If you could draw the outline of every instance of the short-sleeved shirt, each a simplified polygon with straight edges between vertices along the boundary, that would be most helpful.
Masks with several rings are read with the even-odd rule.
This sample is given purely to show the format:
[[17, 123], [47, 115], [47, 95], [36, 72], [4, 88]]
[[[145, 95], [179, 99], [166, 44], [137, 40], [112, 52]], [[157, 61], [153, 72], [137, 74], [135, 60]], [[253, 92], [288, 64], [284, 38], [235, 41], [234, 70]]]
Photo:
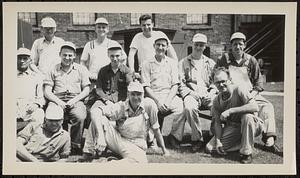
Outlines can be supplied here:
[[[81, 61], [87, 62], [87, 66], [86, 66], [89, 71], [91, 76], [98, 76], [98, 73], [101, 68], [107, 65], [111, 62], [108, 56], [108, 54], [107, 50], [110, 44], [114, 43], [118, 43], [117, 41], [106, 38], [105, 39], [100, 45], [97, 45], [96, 40], [89, 41], [84, 47], [81, 57]], [[127, 58], [126, 54], [122, 49], [122, 58], [125, 59], [124, 63], [126, 64], [126, 58]]]
[[45, 38], [46, 37], [40, 38], [34, 41], [31, 51], [31, 59], [36, 63], [38, 68], [43, 74], [47, 74], [48, 71], [57, 64], [61, 62], [61, 59], [59, 55], [60, 49], [64, 41], [63, 39], [58, 37], [54, 36], [52, 40], [53, 41], [48, 42]]
[[[200, 93], [205, 92], [199, 90], [203, 90], [207, 91], [207, 89], [213, 85], [212, 78], [211, 80], [211, 75], [215, 65], [215, 61], [211, 59], [204, 55], [203, 54], [199, 60], [195, 60], [191, 55], [188, 56], [179, 61], [179, 74], [180, 82], [183, 84], [182, 89], [183, 89], [181, 94], [183, 97], [187, 94], [192, 90], [196, 91]], [[190, 88], [186, 87], [189, 83], [193, 83], [196, 87]]]
[[97, 90], [100, 97], [106, 100], [109, 100], [115, 103], [116, 102], [121, 101], [125, 101], [127, 97], [127, 88], [128, 84], [132, 81], [131, 71], [128, 67], [124, 65], [124, 70], [121, 71], [119, 68], [115, 73], [111, 68], [111, 64], [109, 64], [100, 69], [97, 80], [96, 86], [97, 84]]
[[56, 161], [60, 159], [65, 158], [69, 156], [71, 147], [71, 143], [70, 134], [66, 131], [61, 128], [60, 130], [51, 136], [51, 138], [47, 138], [44, 134], [44, 130], [43, 125], [34, 123], [29, 123], [23, 130], [18, 133], [18, 137], [21, 137], [25, 139], [25, 148], [33, 155], [37, 158], [47, 162], [48, 161]]
[[53, 93], [59, 98], [63, 100], [67, 100], [71, 99], [77, 95], [82, 92], [82, 91], [85, 87], [90, 85], [89, 76], [88, 72], [86, 68], [86, 67], [76, 63], [73, 63], [71, 67], [67, 72], [63, 71], [61, 64], [57, 64], [51, 71], [49, 71], [44, 82], [45, 85], [49, 85], [53, 87]]
[[[128, 139], [134, 143], [144, 149], [146, 141], [146, 136], [150, 128], [153, 129], [158, 129], [159, 125], [157, 115], [158, 110], [154, 101], [149, 98], [145, 98], [135, 112], [130, 105], [129, 100], [123, 101], [118, 102], [114, 104], [100, 107], [102, 110], [103, 114], [109, 118], [113, 121], [116, 121], [116, 130], [118, 130], [122, 136]], [[136, 117], [140, 117], [139, 116], [144, 118], [146, 122], [143, 123], [146, 127], [145, 133], [141, 134], [143, 135], [137, 135], [133, 138], [129, 138], [135, 134], [131, 133], [127, 133], [126, 130], [121, 129], [123, 125], [128, 118]], [[139, 132], [138, 131], [143, 127], [140, 125], [136, 125], [133, 121], [132, 125], [127, 125], [127, 127], [131, 127], [130, 130]]]
[[161, 62], [157, 61], [154, 56], [153, 56], [151, 60], [147, 61], [144, 62], [143, 65], [141, 74], [142, 80], [144, 86], [147, 87], [147, 86], [151, 88], [155, 94], [160, 94], [164, 95], [169, 93], [173, 85], [175, 85], [179, 84], [178, 67], [178, 62], [175, 60], [166, 56], [165, 57]]
[[[151, 37], [148, 38], [143, 35], [143, 32], [137, 33], [134, 37], [131, 43], [130, 48], [134, 48], [137, 49], [138, 60], [139, 64], [139, 69], [141, 68], [144, 61], [151, 60], [155, 54], [155, 50], [153, 45], [155, 40], [159, 37], [162, 36], [163, 32], [159, 31], [152, 31], [151, 33]], [[170, 45], [170, 40], [169, 43]]]
[[[232, 94], [230, 98], [224, 101], [222, 98], [222, 94], [220, 92], [215, 98], [213, 102], [213, 104], [211, 112], [213, 119], [218, 118], [219, 118], [222, 113], [224, 111], [234, 107], [239, 107], [249, 103], [249, 101], [253, 99], [253, 97], [247, 89], [241, 86], [235, 86], [234, 85]], [[243, 113], [234, 113], [236, 114], [231, 114], [228, 120], [229, 121], [240, 123], [241, 117]]]
[[241, 62], [238, 64], [235, 59], [231, 51], [230, 53], [226, 53], [222, 56], [220, 60], [217, 61], [216, 67], [224, 67], [229, 68], [229, 66], [244, 67], [246, 68], [248, 75], [249, 78], [253, 86], [253, 89], [259, 91], [263, 91], [263, 83], [259, 65], [256, 59], [252, 56], [246, 53], [243, 54]]

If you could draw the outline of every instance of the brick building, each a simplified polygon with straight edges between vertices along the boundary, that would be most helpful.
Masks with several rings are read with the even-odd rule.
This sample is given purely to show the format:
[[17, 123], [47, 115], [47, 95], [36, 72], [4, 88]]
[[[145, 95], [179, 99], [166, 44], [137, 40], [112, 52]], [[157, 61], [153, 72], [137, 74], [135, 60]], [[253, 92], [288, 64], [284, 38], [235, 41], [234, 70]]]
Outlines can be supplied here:
[[[262, 66], [267, 75], [267, 80], [272, 81], [283, 81], [283, 67], [284, 21], [284, 16], [260, 15], [242, 15], [220, 14], [162, 14], [157, 13], [152, 14], [155, 24], [154, 29], [163, 31], [168, 35], [177, 53], [179, 60], [192, 52], [191, 41], [193, 35], [198, 32], [208, 35], [208, 47], [204, 53], [215, 60], [222, 55], [222, 53], [229, 49], [230, 44], [229, 40], [232, 33], [236, 31], [241, 31], [246, 34], [248, 40], [247, 44], [249, 53], [263, 59], [265, 65]], [[95, 38], [94, 27], [94, 22], [97, 17], [105, 17], [109, 22], [110, 32], [108, 37], [116, 40], [123, 46], [126, 53], [128, 54], [131, 41], [134, 35], [141, 31], [138, 20], [140, 13], [50, 13], [20, 12], [18, 15], [20, 19], [24, 20], [30, 23], [31, 28], [31, 34], [26, 36], [33, 39], [25, 40], [26, 35], [22, 35], [22, 41], [27, 41], [26, 47], [31, 48], [32, 41], [40, 37], [40, 25], [42, 17], [50, 16], [57, 22], [57, 30], [56, 35], [68, 41], [74, 42], [78, 48], [78, 55], [79, 57], [86, 42]], [[24, 24], [21, 31], [19, 26], [19, 33], [25, 29], [26, 24]]]

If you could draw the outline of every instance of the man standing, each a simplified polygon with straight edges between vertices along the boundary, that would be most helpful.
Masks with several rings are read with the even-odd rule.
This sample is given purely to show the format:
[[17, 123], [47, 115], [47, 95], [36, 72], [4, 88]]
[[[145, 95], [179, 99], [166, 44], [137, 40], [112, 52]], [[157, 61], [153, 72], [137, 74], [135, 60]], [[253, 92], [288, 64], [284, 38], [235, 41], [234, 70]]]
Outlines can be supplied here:
[[[92, 83], [96, 82], [99, 70], [110, 63], [110, 59], [107, 55], [107, 51], [108, 47], [112, 44], [117, 44], [119, 43], [115, 41], [107, 38], [108, 32], [109, 32], [109, 28], [108, 21], [104, 18], [101, 17], [96, 19], [95, 26], [95, 30], [97, 37], [96, 39], [88, 42], [86, 44], [84, 47], [81, 57], [81, 64], [85, 66], [86, 66], [90, 73], [89, 77]], [[121, 54], [122, 63], [126, 64], [126, 58], [127, 58], [126, 54], [122, 49], [122, 56]]]
[[17, 131], [23, 129], [29, 122], [33, 122], [42, 123], [44, 118], [44, 114], [43, 107], [45, 102], [43, 94], [43, 90], [42, 86], [43, 82], [42, 77], [37, 73], [32, 71], [29, 67], [31, 62], [30, 55], [31, 53], [29, 49], [25, 48], [19, 48], [17, 52], [17, 70], [18, 68], [17, 77], [17, 84], [22, 87], [17, 88], [20, 90], [16, 93], [17, 103]]
[[[191, 139], [192, 141], [192, 149], [194, 152], [199, 150], [203, 145], [204, 147], [201, 127], [200, 118], [198, 113], [201, 108], [210, 109], [213, 99], [216, 95], [217, 91], [211, 79], [211, 75], [215, 65], [214, 61], [203, 54], [207, 44], [207, 37], [203, 34], [199, 33], [195, 34], [192, 40], [193, 44], [193, 50], [192, 54], [182, 59], [179, 63], [179, 72], [180, 80], [181, 84], [179, 88], [180, 93], [184, 100], [184, 110], [185, 116], [187, 120], [191, 127], [192, 133]], [[181, 127], [181, 129], [184, 129], [184, 123]]]
[[[138, 57], [138, 65], [139, 67], [137, 72], [141, 73], [141, 69], [143, 62], [152, 59], [155, 54], [155, 51], [153, 47], [154, 41], [156, 39], [160, 36], [164, 35], [164, 33], [160, 31], [153, 31], [153, 27], [154, 23], [151, 15], [145, 14], [140, 17], [139, 20], [142, 31], [142, 32], [139, 33], [135, 35], [131, 43], [128, 58], [128, 62], [129, 66], [132, 71], [135, 71], [134, 66], [135, 66], [134, 61], [135, 54], [137, 53]], [[177, 56], [175, 51], [173, 47], [170, 43], [170, 42], [168, 38], [169, 47], [167, 51], [169, 57], [175, 59], [177, 62]], [[139, 74], [135, 74], [138, 75], [139, 77]]]
[[64, 40], [60, 38], [55, 36], [56, 28], [56, 22], [50, 17], [46, 17], [42, 19], [41, 24], [41, 31], [43, 35], [43, 37], [38, 39], [34, 41], [31, 51], [31, 59], [32, 59], [35, 66], [32, 66], [34, 69], [36, 65], [38, 69], [42, 74], [46, 75], [49, 70], [57, 64], [60, 63], [60, 59], [59, 54], [61, 45], [63, 44]]
[[97, 85], [96, 90], [97, 95], [99, 100], [91, 107], [93, 107], [101, 105], [106, 105], [118, 102], [119, 101], [125, 101], [127, 97], [127, 88], [128, 84], [132, 81], [132, 73], [130, 69], [124, 64], [120, 63], [122, 62], [122, 46], [117, 43], [111, 43], [107, 50], [111, 63], [107, 65], [102, 68], [101, 69], [98, 75], [97, 81], [96, 84]]
[[[169, 155], [169, 153], [165, 147], [163, 138], [159, 129], [159, 126], [157, 118], [157, 108], [154, 102], [149, 98], [144, 98], [144, 90], [142, 85], [138, 82], [131, 82], [128, 87], [128, 100], [105, 106], [94, 107], [91, 112], [92, 120], [88, 135], [84, 149], [84, 158], [88, 158], [92, 156], [97, 152], [100, 156], [102, 151], [104, 151], [106, 147], [118, 154], [124, 159], [120, 160], [123, 162], [140, 163], [148, 163], [145, 150], [147, 149], [146, 138], [149, 129], [152, 129], [156, 138], [160, 144], [164, 155]], [[116, 127], [114, 128], [109, 121], [116, 121]]]
[[162, 136], [169, 136], [170, 142], [173, 147], [179, 148], [179, 143], [178, 141], [182, 139], [183, 132], [180, 128], [181, 124], [185, 121], [183, 117], [183, 103], [181, 98], [176, 95], [178, 88], [179, 81], [178, 72], [178, 65], [177, 61], [166, 56], [165, 53], [168, 49], [169, 41], [166, 35], [162, 35], [155, 40], [153, 46], [155, 50], [156, 54], [150, 59], [144, 62], [142, 66], [142, 71], [141, 75], [143, 84], [144, 84], [146, 95], [153, 99], [158, 107], [159, 113], [166, 116], [163, 121], [162, 130]]
[[[252, 85], [250, 89], [251, 93], [254, 97], [259, 107], [259, 111], [258, 113], [259, 117], [263, 119], [265, 124], [265, 130], [263, 131], [263, 135], [262, 139], [265, 144], [265, 150], [270, 151], [275, 153], [280, 152], [279, 148], [275, 145], [276, 133], [275, 119], [274, 108], [272, 104], [259, 93], [263, 91], [263, 84], [260, 71], [259, 65], [256, 59], [252, 56], [244, 52], [246, 46], [245, 44], [246, 38], [244, 34], [239, 32], [233, 33], [230, 39], [232, 51], [229, 54], [225, 53], [219, 61], [218, 59], [216, 67], [223, 66], [230, 69], [233, 66], [239, 69], [241, 75], [243, 73], [248, 76]], [[234, 80], [233, 82], [238, 84], [241, 81]]]
[[87, 114], [86, 112], [86, 108], [82, 100], [89, 95], [89, 88], [90, 82], [88, 77], [89, 75], [87, 69], [83, 66], [74, 62], [76, 54], [76, 49], [74, 44], [70, 42], [65, 42], [62, 46], [60, 51], [61, 63], [56, 65], [48, 74], [44, 82], [45, 88], [45, 97], [50, 101], [48, 107], [55, 105], [57, 105], [63, 108], [65, 112], [65, 121], [70, 121], [71, 125], [71, 131], [70, 129], [71, 139], [72, 153], [81, 153], [81, 144], [84, 122]]
[[40, 162], [65, 161], [70, 153], [70, 137], [67, 131], [63, 130], [61, 126], [63, 122], [63, 111], [61, 107], [57, 106], [52, 106], [47, 108], [45, 116], [44, 124], [31, 123], [26, 126], [22, 131], [18, 133], [16, 151], [17, 159], [18, 161], [35, 162]]
[[[259, 135], [260, 135], [263, 129], [263, 121], [257, 117], [258, 106], [253, 97], [250, 93], [249, 90], [241, 86], [236, 86], [231, 83], [229, 71], [224, 68], [217, 68], [213, 75], [214, 82], [220, 92], [214, 100], [211, 112], [212, 113], [213, 121], [214, 133], [215, 137], [207, 144], [207, 149], [212, 149], [212, 145], [216, 150], [218, 154], [225, 155], [227, 151], [234, 151], [239, 150], [241, 158], [241, 163], [251, 163], [254, 144], [254, 138]], [[222, 124], [225, 124], [224, 128], [222, 128]]]

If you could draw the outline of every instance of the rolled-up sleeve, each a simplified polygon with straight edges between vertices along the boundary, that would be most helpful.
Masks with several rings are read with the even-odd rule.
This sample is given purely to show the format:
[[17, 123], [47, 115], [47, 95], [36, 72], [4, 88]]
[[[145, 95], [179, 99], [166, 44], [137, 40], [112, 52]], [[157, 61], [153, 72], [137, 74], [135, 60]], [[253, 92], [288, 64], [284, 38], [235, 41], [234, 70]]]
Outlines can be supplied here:
[[50, 70], [46, 75], [45, 79], [44, 80], [44, 85], [48, 85], [52, 87], [54, 86], [54, 76], [53, 78], [54, 75], [53, 74], [54, 70]]

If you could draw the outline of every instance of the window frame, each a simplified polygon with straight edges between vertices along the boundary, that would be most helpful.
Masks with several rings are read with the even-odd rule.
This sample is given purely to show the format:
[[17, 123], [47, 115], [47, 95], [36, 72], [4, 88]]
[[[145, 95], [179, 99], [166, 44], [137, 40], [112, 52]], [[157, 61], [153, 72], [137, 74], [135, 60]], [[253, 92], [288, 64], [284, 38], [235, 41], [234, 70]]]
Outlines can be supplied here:
[[[97, 18], [97, 13], [85, 12], [72, 12], [71, 21], [73, 26], [94, 26], [95, 22]], [[94, 22], [89, 24], [75, 24], [74, 21], [74, 14], [76, 13], [81, 13], [94, 14]]]
[[[211, 15], [209, 14], [198, 14], [193, 13], [189, 14], [186, 14], [186, 24], [189, 25], [211, 25]], [[206, 15], [207, 17], [207, 22], [205, 23], [189, 22], [188, 21], [188, 15], [202, 15]], [[203, 20], [203, 16], [202, 16], [202, 20]]]
[[[17, 19], [19, 19], [31, 24], [32, 26], [37, 27], [38, 26], [37, 13], [38, 12], [18, 12], [17, 15]], [[21, 18], [19, 17], [19, 13], [25, 13], [23, 14], [28, 13], [30, 14], [30, 22], [29, 22], [23, 18]], [[33, 19], [31, 16], [33, 13], [35, 17]]]

